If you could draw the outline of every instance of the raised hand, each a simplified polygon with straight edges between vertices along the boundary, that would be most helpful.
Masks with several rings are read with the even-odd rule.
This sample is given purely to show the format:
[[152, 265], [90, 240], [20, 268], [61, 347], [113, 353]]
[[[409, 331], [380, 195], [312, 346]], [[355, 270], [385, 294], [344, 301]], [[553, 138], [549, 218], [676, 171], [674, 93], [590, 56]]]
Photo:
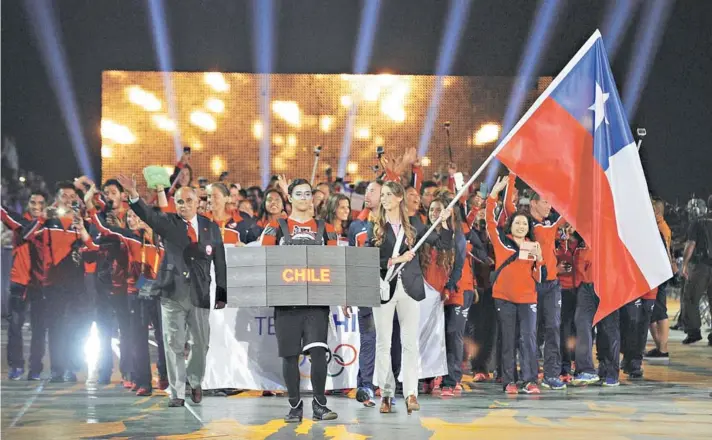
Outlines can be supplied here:
[[507, 187], [508, 183], [508, 178], [500, 176], [494, 185], [490, 194], [493, 197], [498, 197], [499, 193]]

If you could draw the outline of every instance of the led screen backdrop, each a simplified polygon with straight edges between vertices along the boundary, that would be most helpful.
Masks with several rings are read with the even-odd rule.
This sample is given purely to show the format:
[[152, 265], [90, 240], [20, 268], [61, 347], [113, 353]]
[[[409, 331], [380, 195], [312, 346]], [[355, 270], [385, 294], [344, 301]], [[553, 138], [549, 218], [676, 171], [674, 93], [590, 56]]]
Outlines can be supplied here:
[[[169, 110], [162, 72], [106, 71], [103, 76], [102, 103], [102, 177], [106, 179], [119, 173], [140, 174], [143, 166], [160, 165], [172, 169], [176, 159], [173, 136], [178, 131], [182, 145], [192, 146], [194, 178], [203, 177], [214, 180], [224, 171], [230, 171], [230, 180], [246, 186], [260, 183], [259, 143], [266, 133], [259, 106], [260, 77], [255, 74], [203, 72], [178, 72], [170, 74], [174, 95], [174, 111]], [[376, 75], [270, 74], [270, 173], [284, 173], [289, 178], [310, 176], [314, 158], [314, 146], [323, 145], [318, 175], [323, 177], [325, 168], [331, 165], [336, 176], [349, 115], [354, 114], [351, 148], [347, 163], [348, 181], [369, 180], [374, 176], [370, 168], [376, 163], [376, 146], [383, 145], [387, 153], [401, 154], [407, 147], [418, 147], [436, 80], [435, 76]], [[469, 171], [483, 161], [494, 146], [512, 86], [513, 78], [499, 77], [445, 77], [443, 83], [442, 94], [425, 161], [427, 177], [447, 167], [448, 156], [444, 123], [450, 121], [450, 138], [455, 162]], [[552, 79], [542, 77], [531, 91], [524, 110]]]

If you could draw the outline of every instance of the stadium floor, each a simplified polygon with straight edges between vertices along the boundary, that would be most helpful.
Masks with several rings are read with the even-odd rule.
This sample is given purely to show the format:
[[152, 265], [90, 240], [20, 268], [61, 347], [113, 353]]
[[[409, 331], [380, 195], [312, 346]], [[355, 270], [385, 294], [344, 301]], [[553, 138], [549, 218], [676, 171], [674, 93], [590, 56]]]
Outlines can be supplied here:
[[[193, 405], [178, 409], [168, 408], [166, 394], [158, 390], [152, 397], [138, 398], [121, 387], [117, 377], [110, 385], [100, 386], [85, 383], [61, 384], [7, 380], [7, 363], [3, 355], [1, 428], [3, 439], [68, 439], [91, 438], [136, 439], [293, 439], [436, 439], [453, 440], [461, 438], [511, 439], [660, 439], [709, 438], [712, 430], [712, 349], [704, 340], [690, 346], [680, 345], [683, 333], [672, 331], [670, 341], [671, 360], [668, 365], [645, 364], [645, 380], [633, 382], [623, 379], [617, 388], [586, 387], [559, 392], [545, 390], [538, 396], [505, 396], [500, 385], [490, 382], [474, 384], [465, 379], [466, 390], [461, 397], [447, 398], [423, 396], [421, 402], [422, 410], [410, 416], [406, 414], [402, 398], [397, 401], [395, 414], [380, 415], [377, 408], [365, 408], [351, 398], [331, 396], [328, 404], [340, 416], [333, 422], [314, 422], [306, 419], [300, 424], [287, 425], [282, 420], [287, 408], [286, 398], [277, 397], [258, 397], [254, 391], [227, 397], [205, 397], [201, 405]], [[2, 327], [2, 347], [5, 354], [7, 328]], [[311, 416], [308, 404], [304, 416]]]

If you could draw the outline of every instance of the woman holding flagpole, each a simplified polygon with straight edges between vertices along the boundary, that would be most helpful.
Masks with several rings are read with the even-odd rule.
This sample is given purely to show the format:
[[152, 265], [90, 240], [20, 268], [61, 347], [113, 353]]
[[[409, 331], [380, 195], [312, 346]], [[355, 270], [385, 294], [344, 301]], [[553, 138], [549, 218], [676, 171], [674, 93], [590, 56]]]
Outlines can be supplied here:
[[[381, 389], [382, 400], [380, 413], [392, 413], [392, 401], [395, 390], [395, 379], [392, 368], [390, 355], [394, 313], [397, 312], [401, 329], [402, 351], [403, 392], [406, 397], [406, 405], [408, 414], [420, 409], [417, 397], [418, 393], [419, 337], [419, 302], [425, 298], [425, 291], [422, 271], [419, 262], [411, 248], [415, 245], [419, 238], [425, 236], [426, 228], [420, 224], [417, 230], [409, 221], [405, 201], [405, 191], [398, 182], [386, 182], [381, 189], [381, 205], [368, 240], [371, 246], [380, 248], [381, 277], [387, 282], [398, 264], [405, 263], [403, 270], [388, 283], [388, 288], [381, 290], [381, 307], [373, 309], [376, 332], [376, 352], [375, 381]], [[438, 249], [452, 249], [453, 234], [445, 220], [449, 219], [452, 211], [445, 208], [441, 213], [443, 228], [439, 231], [433, 232], [427, 239], [427, 243]]]

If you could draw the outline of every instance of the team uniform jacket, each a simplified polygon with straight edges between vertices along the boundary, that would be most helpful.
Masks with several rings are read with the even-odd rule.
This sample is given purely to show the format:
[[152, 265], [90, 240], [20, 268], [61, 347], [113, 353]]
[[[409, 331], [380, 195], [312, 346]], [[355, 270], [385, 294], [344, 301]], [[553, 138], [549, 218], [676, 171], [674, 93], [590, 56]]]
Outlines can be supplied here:
[[[317, 221], [313, 219], [303, 223], [298, 222], [290, 218], [286, 219], [289, 231], [293, 239], [302, 239], [315, 240], [318, 228]], [[275, 246], [283, 244], [283, 235], [280, 227], [278, 221], [274, 221], [267, 224], [260, 239], [261, 246]], [[332, 225], [325, 223], [323, 242], [328, 246], [338, 246], [338, 237]]]
[[4, 207], [0, 209], [3, 224], [13, 232], [13, 262], [10, 274], [11, 282], [24, 286], [28, 286], [32, 280], [32, 264], [31, 247], [30, 242], [25, 240], [22, 234], [22, 229], [32, 221], [32, 217], [27, 213], [21, 215], [14, 213], [9, 213]]
[[217, 224], [220, 229], [224, 245], [235, 245], [239, 243], [246, 244], [258, 240], [261, 234], [260, 227], [251, 219], [243, 218], [237, 210], [233, 210], [231, 218], [222, 221], [218, 221], [212, 218], [212, 214], [207, 212], [205, 216]]
[[[152, 280], [156, 279], [159, 266], [164, 251], [162, 246], [155, 237], [143, 230], [133, 230], [126, 228], [112, 227], [103, 224], [96, 211], [90, 211], [91, 221], [97, 228], [100, 232], [101, 236], [109, 240], [118, 240], [126, 247], [128, 256], [127, 275], [127, 290], [129, 294], [133, 294], [137, 293], [136, 283], [142, 275], [147, 279]], [[85, 243], [90, 250], [98, 250], [99, 246], [92, 241]]]
[[[537, 302], [536, 282], [541, 282], [543, 276], [546, 272], [547, 268], [542, 261], [533, 262], [529, 260], [517, 258], [501, 270], [494, 283], [492, 297], [515, 303], [528, 304]], [[495, 252], [496, 269], [500, 268], [506, 260], [519, 251], [519, 247], [510, 235], [505, 235], [498, 227], [494, 212], [498, 200], [489, 195], [486, 204], [486, 214], [487, 230]]]

